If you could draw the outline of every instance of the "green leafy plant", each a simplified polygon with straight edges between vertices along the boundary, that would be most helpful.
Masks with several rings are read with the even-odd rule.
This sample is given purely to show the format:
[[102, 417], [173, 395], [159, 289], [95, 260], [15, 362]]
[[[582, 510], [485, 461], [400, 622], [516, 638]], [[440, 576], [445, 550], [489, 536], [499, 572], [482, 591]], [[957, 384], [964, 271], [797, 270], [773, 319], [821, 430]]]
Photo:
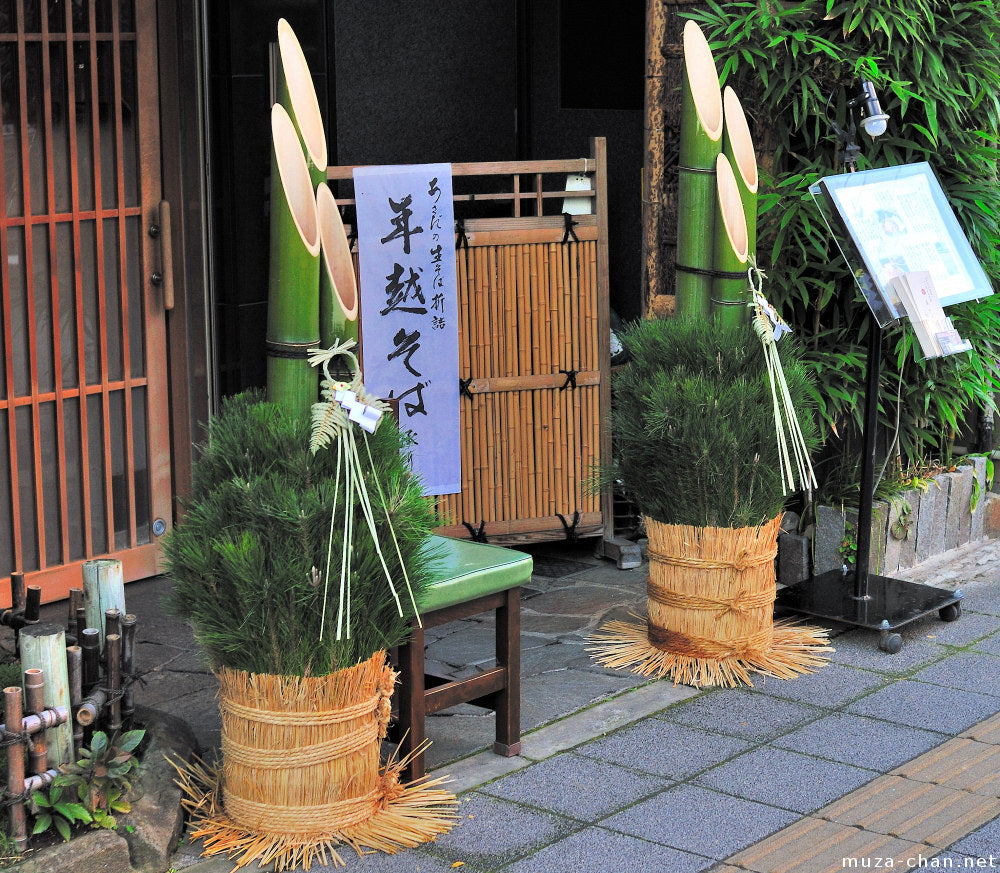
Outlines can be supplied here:
[[857, 554], [857, 524], [845, 519], [845, 535], [838, 549], [839, 553], [845, 564], [851, 565], [856, 562]]
[[[642, 320], [621, 336], [631, 362], [617, 374], [614, 382], [615, 402], [612, 412], [617, 464], [606, 472], [608, 477], [620, 479], [625, 492], [643, 514], [665, 523], [736, 528], [757, 525], [775, 517], [786, 504], [780, 474], [772, 399], [761, 342], [749, 327], [724, 328], [717, 324], [675, 318]], [[796, 347], [784, 339], [779, 348], [788, 386], [808, 445], [814, 448], [817, 441], [812, 408], [810, 375], [798, 360]]]
[[[854, 451], [863, 403], [868, 313], [807, 189], [821, 177], [844, 170], [836, 164], [836, 142], [828, 116], [844, 127], [848, 103], [863, 76], [875, 82], [891, 120], [888, 134], [862, 145], [860, 168], [928, 161], [936, 172], [962, 226], [991, 278], [1000, 278], [1000, 186], [996, 183], [1000, 132], [1000, 18], [995, 0], [804, 0], [795, 3], [707, 2], [706, 8], [686, 13], [701, 25], [711, 41], [722, 79], [735, 88], [749, 109], [763, 168], [758, 253], [769, 274], [769, 297], [806, 344], [805, 362], [815, 373], [819, 389], [819, 410], [833, 439], [825, 452], [832, 468], [838, 464], [828, 456]], [[993, 394], [1000, 388], [1000, 306], [995, 298], [950, 307], [949, 313], [960, 333], [972, 341], [973, 352], [939, 359], [916, 361], [913, 334], [908, 325], [892, 329], [883, 345], [880, 421], [882, 432], [898, 436], [883, 452], [898, 452], [905, 467], [924, 456], [945, 457], [969, 407], [994, 408]]]
[[[390, 544], [380, 557], [355, 489], [350, 508], [355, 533], [349, 567], [353, 622], [350, 635], [337, 639], [329, 617], [323, 625], [325, 599], [337, 595], [344, 560], [344, 487], [336, 488], [338, 452], [327, 449], [311, 452], [309, 423], [286, 414], [254, 392], [226, 399], [211, 424], [209, 440], [194, 469], [193, 486], [184, 517], [167, 540], [166, 550], [174, 583], [170, 607], [193, 623], [197, 640], [217, 665], [250, 672], [283, 675], [324, 675], [359, 662], [405, 639], [412, 610], [407, 597], [402, 598], [402, 615], [384, 578], [383, 557], [393, 578], [401, 581], [400, 555], [415, 595], [430, 583], [432, 560], [425, 543], [434, 523], [432, 509], [407, 461], [407, 438], [386, 415], [373, 435], [359, 435], [368, 494], [384, 494], [400, 551], [393, 549], [385, 511], [377, 507], [373, 521], [383, 543]], [[330, 547], [331, 521], [335, 501], [339, 506]]]
[[52, 783], [47, 793], [39, 791], [33, 797], [34, 820], [33, 835], [42, 833], [53, 827], [66, 842], [70, 839], [72, 826], [76, 823], [93, 824], [93, 818], [89, 811], [79, 801], [63, 800], [63, 786]]

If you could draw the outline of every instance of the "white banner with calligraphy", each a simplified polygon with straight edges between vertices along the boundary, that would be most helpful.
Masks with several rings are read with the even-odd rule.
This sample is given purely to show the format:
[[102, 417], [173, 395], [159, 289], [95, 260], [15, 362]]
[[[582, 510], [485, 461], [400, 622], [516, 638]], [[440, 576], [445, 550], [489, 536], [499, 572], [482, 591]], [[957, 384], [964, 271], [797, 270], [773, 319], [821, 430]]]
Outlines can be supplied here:
[[427, 494], [451, 494], [461, 491], [461, 454], [459, 392], [458, 316], [451, 164], [368, 167], [354, 169], [359, 244], [362, 342], [365, 386], [376, 396], [399, 399], [400, 428], [414, 433], [413, 463]]

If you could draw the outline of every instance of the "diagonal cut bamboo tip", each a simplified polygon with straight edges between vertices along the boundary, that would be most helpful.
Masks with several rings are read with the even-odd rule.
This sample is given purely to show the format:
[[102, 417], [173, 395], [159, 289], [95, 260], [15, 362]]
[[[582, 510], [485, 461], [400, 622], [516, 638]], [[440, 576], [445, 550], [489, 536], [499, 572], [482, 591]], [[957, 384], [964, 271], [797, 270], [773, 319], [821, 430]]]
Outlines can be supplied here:
[[326, 136], [321, 113], [314, 85], [303, 50], [292, 28], [285, 18], [280, 18], [277, 27], [280, 62], [295, 121], [310, 159], [317, 167], [326, 169], [328, 157]]
[[759, 176], [754, 144], [744, 110], [738, 96], [730, 86], [726, 86], [723, 94], [724, 116], [726, 133], [732, 152], [735, 168], [739, 173], [745, 187], [752, 193], [756, 194], [758, 190]]
[[733, 169], [729, 159], [721, 153], [716, 161], [717, 198], [721, 217], [730, 244], [735, 255], [741, 263], [746, 263], [749, 255], [749, 238], [744, 207]]
[[336, 293], [337, 298], [346, 319], [352, 321], [357, 320], [359, 300], [352, 258], [346, 232], [333, 193], [325, 182], [317, 187], [316, 195], [323, 268]]
[[702, 31], [694, 21], [688, 19], [683, 32], [683, 48], [685, 64], [685, 74], [699, 121], [706, 133], [713, 142], [721, 138], [723, 130], [723, 107], [721, 90], [717, 71], [711, 49]]
[[[304, 245], [311, 255], [318, 256], [320, 249], [319, 226], [316, 201], [308, 168], [294, 125], [284, 107], [275, 102], [271, 110], [272, 145], [277, 170], [291, 215]], [[271, 203], [272, 213], [276, 208], [276, 203]]]

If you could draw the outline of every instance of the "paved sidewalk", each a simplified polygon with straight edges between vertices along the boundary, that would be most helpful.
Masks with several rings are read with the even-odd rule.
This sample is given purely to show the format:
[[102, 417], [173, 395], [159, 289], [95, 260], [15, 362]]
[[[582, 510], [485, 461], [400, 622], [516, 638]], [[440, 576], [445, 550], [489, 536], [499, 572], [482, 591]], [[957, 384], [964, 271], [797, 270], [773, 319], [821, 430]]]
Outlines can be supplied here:
[[[458, 826], [437, 842], [393, 856], [344, 856], [350, 869], [387, 873], [460, 869], [470, 873], [646, 870], [667, 873], [707, 870], [800, 871], [889, 868], [925, 865], [931, 869], [988, 869], [1000, 866], [1000, 680], [1000, 542], [982, 542], [915, 568], [906, 578], [961, 585], [965, 593], [963, 617], [948, 625], [932, 617], [905, 627], [903, 651], [891, 656], [877, 649], [877, 634], [833, 625], [831, 663], [817, 673], [789, 681], [762, 678], [754, 689], [698, 691], [594, 666], [584, 649], [587, 636], [598, 624], [644, 606], [645, 568], [623, 572], [580, 549], [535, 550], [537, 571], [524, 600], [524, 754], [511, 760], [480, 751], [492, 742], [493, 719], [468, 706], [432, 719], [430, 765], [453, 775], [460, 801]], [[162, 580], [128, 586], [129, 609], [140, 614], [140, 668], [150, 671], [139, 701], [186, 717], [208, 750], [218, 747], [218, 718], [213, 683], [183, 623], [157, 615], [156, 601], [169, 582]], [[431, 641], [427, 657], [454, 671], [488, 667], [492, 623], [469, 620]], [[202, 860], [196, 843], [180, 847], [172, 863], [193, 873], [219, 873], [233, 868], [225, 859]]]

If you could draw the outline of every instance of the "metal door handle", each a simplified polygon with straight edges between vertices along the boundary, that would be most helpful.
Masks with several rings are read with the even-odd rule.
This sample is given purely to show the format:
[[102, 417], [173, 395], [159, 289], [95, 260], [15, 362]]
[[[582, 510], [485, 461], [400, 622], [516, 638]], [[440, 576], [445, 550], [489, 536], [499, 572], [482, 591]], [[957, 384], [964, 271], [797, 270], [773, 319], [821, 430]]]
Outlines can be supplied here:
[[160, 270], [153, 272], [149, 278], [153, 285], [162, 286], [164, 309], [168, 311], [174, 309], [174, 295], [170, 215], [169, 201], [161, 200], [158, 205], [158, 224], [150, 227], [148, 232], [151, 238], [159, 240], [160, 258]]

